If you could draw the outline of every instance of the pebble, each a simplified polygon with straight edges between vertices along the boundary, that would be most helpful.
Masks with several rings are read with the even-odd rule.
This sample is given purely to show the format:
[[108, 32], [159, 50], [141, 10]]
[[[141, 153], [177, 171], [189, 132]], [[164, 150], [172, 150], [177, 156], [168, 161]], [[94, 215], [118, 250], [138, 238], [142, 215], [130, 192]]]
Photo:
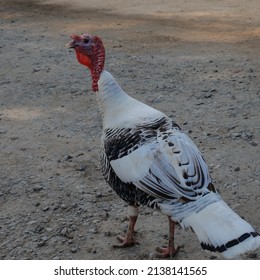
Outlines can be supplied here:
[[39, 247], [41, 247], [45, 245], [49, 238], [47, 237], [49, 236], [43, 236], [37, 245]]
[[207, 99], [212, 97], [214, 95], [210, 92], [209, 92], [207, 93], [206, 93], [202, 96], [205, 96], [203, 97]]
[[81, 171], [82, 172], [86, 170], [87, 169], [87, 165], [85, 164], [81, 164], [80, 166], [76, 168], [76, 171]]
[[237, 167], [233, 170], [236, 172], [240, 171], [240, 167]]
[[79, 250], [78, 249], [77, 247], [73, 247], [70, 249], [71, 253], [75, 253]]
[[99, 233], [98, 232], [98, 231], [97, 227], [94, 227], [90, 229], [89, 232], [95, 234]]
[[49, 210], [49, 206], [47, 205], [43, 207], [42, 206], [42, 210], [45, 212]]
[[61, 229], [60, 234], [62, 236], [67, 237], [69, 232], [69, 229], [66, 227], [65, 227]]
[[70, 155], [66, 155], [64, 158], [65, 161], [68, 161], [72, 159], [74, 157]]
[[250, 141], [252, 142], [248, 142], [253, 146], [258, 146], [258, 144], [254, 141]]
[[44, 230], [44, 226], [41, 224], [39, 224], [35, 227], [34, 231], [35, 233], [39, 233], [43, 231]]
[[42, 190], [44, 188], [40, 185], [37, 185], [33, 187], [33, 191], [36, 191], [37, 192]]
[[101, 192], [97, 192], [95, 196], [96, 198], [101, 197], [102, 197], [102, 193]]
[[233, 140], [237, 138], [240, 138], [241, 137], [241, 133], [237, 132], [232, 133], [232, 136], [231, 136]]

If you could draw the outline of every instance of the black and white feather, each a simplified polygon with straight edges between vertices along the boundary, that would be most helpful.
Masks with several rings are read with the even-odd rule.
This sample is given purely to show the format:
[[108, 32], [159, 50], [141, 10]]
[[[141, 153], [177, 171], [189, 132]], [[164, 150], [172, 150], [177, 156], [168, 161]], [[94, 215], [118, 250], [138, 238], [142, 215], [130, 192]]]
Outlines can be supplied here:
[[181, 131], [180, 127], [164, 114], [126, 95], [108, 72], [103, 71], [99, 83], [99, 100], [103, 113], [103, 131], [101, 153], [102, 169], [105, 179], [118, 195], [129, 204], [134, 206], [145, 205], [158, 208], [184, 227], [191, 227], [200, 241], [203, 249], [221, 252], [225, 257], [230, 258], [249, 250], [254, 249], [260, 246], [260, 238], [257, 232], [234, 212], [229, 207], [222, 199], [212, 184], [207, 165], [198, 149], [189, 137]]

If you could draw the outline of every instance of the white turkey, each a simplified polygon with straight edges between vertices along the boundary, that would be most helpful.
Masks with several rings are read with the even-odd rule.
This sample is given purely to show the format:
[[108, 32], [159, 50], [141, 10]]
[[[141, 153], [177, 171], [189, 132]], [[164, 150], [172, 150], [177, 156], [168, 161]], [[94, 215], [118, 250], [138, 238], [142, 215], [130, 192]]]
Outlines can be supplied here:
[[103, 112], [103, 129], [101, 151], [101, 161], [103, 174], [107, 182], [121, 199], [127, 202], [129, 211], [129, 226], [125, 237], [117, 237], [122, 243], [117, 247], [124, 247], [131, 246], [137, 243], [134, 237], [134, 230], [139, 211], [139, 206], [143, 205], [158, 209], [168, 216], [169, 224], [169, 240], [167, 248], [161, 247], [157, 248], [159, 257], [171, 257], [175, 255], [179, 248], [174, 246], [174, 229], [176, 221], [184, 228], [191, 228], [198, 238], [203, 249], [215, 252], [220, 252], [225, 258], [232, 258], [244, 252], [258, 248], [260, 244], [260, 237], [253, 227], [235, 213], [223, 200], [212, 184], [208, 168], [199, 150], [188, 136], [181, 130], [179, 126], [163, 113], [132, 98], [124, 92], [110, 73], [104, 70], [105, 58], [105, 51], [102, 41], [99, 37], [88, 34], [72, 35], [67, 47], [75, 50], [78, 62], [90, 68], [93, 91], [97, 93], [97, 97]]

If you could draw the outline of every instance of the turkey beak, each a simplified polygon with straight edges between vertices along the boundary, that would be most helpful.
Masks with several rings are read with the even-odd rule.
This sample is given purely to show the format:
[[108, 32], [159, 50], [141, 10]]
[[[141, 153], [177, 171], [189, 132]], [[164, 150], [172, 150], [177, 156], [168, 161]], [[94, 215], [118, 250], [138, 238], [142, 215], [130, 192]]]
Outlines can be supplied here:
[[64, 46], [67, 48], [75, 48], [76, 47], [75, 42], [74, 40], [69, 42]]

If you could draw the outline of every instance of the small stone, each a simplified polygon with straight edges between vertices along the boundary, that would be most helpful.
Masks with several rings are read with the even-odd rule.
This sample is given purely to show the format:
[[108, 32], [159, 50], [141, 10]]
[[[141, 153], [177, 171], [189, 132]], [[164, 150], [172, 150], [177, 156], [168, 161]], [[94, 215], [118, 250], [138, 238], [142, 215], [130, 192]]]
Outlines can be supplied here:
[[61, 209], [65, 210], [67, 207], [67, 205], [65, 204], [61, 204]]
[[41, 209], [45, 212], [49, 210], [49, 206], [47, 205], [45, 206]]
[[44, 226], [40, 224], [39, 224], [35, 227], [34, 231], [35, 233], [39, 233], [43, 231], [44, 230]]
[[49, 238], [47, 236], [43, 236], [37, 245], [39, 247], [41, 247], [45, 245]]
[[71, 231], [66, 227], [65, 227], [60, 231], [60, 235], [65, 237], [69, 239], [73, 239], [73, 235], [71, 235]]
[[33, 187], [33, 191], [36, 191], [37, 192], [42, 190], [44, 188], [40, 185], [37, 185]]
[[97, 192], [95, 196], [97, 197], [95, 198], [102, 197], [102, 193], [101, 192]]
[[73, 157], [69, 155], [66, 155], [64, 158], [65, 161], [68, 161], [72, 159]]
[[86, 164], [82, 164], [75, 170], [83, 172], [84, 171], [87, 169], [87, 165]]
[[241, 137], [241, 133], [237, 132], [233, 132], [235, 133], [232, 133], [232, 139], [240, 138]]
[[240, 167], [237, 167], [233, 170], [236, 172], [240, 171]]
[[73, 247], [70, 249], [71, 253], [76, 253], [78, 250], [78, 248], [74, 247]]
[[95, 234], [99, 233], [98, 232], [97, 227], [94, 227], [90, 229], [89, 232]]
[[204, 93], [204, 98], [206, 98], [207, 99], [212, 97], [214, 95], [211, 93], [206, 93], [205, 95]]
[[254, 141], [250, 141], [252, 142], [248, 142], [253, 146], [258, 146], [258, 144]]
[[32, 220], [28, 222], [28, 225], [32, 225], [36, 223], [38, 221], [34, 220]]

